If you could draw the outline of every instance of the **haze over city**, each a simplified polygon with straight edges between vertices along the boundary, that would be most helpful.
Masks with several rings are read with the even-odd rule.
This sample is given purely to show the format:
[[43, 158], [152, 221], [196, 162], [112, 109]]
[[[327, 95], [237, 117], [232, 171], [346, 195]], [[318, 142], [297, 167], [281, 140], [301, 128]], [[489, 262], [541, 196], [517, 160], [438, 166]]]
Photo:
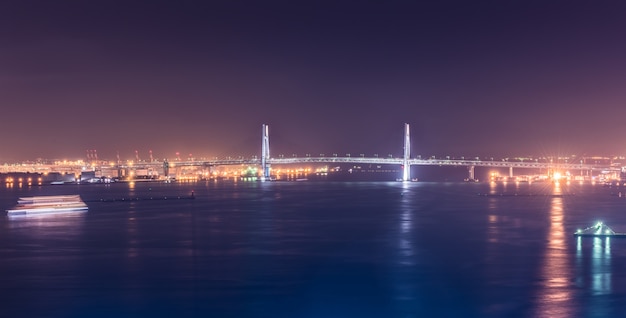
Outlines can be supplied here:
[[151, 149], [157, 158], [174, 158], [177, 151], [183, 156], [205, 157], [260, 154], [261, 124], [269, 124], [273, 154], [402, 154], [403, 123], [412, 124], [412, 154], [465, 156], [624, 155], [621, 135], [626, 114], [625, 59], [626, 4], [620, 2], [522, 1], [369, 2], [353, 1], [180, 1], [172, 2], [134, 1], [17, 1], [0, 4], [0, 33], [4, 42], [0, 49], [0, 102], [2, 111], [0, 163], [41, 158], [83, 158], [87, 149], [95, 149], [102, 158], [133, 158], [136, 150], [145, 158]]

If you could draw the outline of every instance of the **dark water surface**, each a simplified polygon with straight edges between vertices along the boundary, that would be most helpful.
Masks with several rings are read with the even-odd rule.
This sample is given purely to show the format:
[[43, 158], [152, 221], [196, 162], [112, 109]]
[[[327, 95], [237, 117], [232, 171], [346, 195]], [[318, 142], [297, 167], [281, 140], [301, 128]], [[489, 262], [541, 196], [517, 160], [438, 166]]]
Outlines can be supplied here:
[[[7, 317], [626, 317], [626, 239], [576, 239], [571, 233], [601, 220], [618, 232], [626, 232], [626, 198], [615, 195], [618, 189], [594, 185], [538, 183], [533, 184], [356, 182], [251, 182], [225, 183], [204, 182], [188, 184], [139, 183], [132, 184], [7, 187], [0, 190], [0, 208], [11, 208], [22, 195], [80, 194], [90, 207], [87, 213], [15, 218], [0, 217], [0, 316]], [[194, 190], [196, 200], [185, 199]]]

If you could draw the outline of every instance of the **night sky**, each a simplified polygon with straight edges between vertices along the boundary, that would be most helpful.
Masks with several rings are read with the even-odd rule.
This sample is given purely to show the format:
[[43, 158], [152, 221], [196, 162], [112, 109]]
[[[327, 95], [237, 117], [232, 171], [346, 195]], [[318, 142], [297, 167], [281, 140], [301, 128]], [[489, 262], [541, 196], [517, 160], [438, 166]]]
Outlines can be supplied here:
[[403, 123], [411, 123], [412, 155], [469, 156], [620, 155], [626, 153], [626, 4], [622, 1], [379, 1], [106, 1], [3, 1], [0, 5], [0, 135], [0, 162], [46, 158], [84, 158], [87, 149], [96, 149], [100, 158], [133, 158], [136, 150], [145, 159], [151, 149], [157, 158], [173, 158], [176, 152], [197, 157], [251, 156], [260, 154], [262, 123], [270, 124], [271, 156], [353, 154], [402, 156]]

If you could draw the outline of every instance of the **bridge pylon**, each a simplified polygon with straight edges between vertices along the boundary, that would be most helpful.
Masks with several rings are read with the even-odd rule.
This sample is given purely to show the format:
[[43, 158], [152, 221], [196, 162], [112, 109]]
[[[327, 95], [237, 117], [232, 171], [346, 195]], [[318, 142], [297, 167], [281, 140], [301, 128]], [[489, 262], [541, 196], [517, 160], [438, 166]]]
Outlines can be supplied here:
[[269, 130], [267, 124], [262, 124], [262, 143], [261, 164], [262, 172], [261, 181], [270, 180], [270, 164], [266, 161], [270, 159], [269, 136]]
[[404, 131], [404, 145], [403, 166], [403, 175], [402, 180], [405, 181], [409, 181], [410, 179], [410, 166], [409, 162], [410, 156], [410, 137], [409, 124], [405, 122]]

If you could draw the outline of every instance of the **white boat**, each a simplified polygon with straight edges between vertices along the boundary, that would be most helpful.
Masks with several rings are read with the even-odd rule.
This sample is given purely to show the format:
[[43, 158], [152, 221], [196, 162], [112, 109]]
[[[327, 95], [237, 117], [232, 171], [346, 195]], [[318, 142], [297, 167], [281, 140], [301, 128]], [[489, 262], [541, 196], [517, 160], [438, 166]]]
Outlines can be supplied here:
[[18, 204], [12, 209], [6, 210], [8, 215], [20, 215], [43, 214], [73, 212], [83, 212], [88, 210], [87, 205], [82, 200], [79, 195], [58, 195], [54, 196], [44, 196], [22, 197], [18, 199]]

